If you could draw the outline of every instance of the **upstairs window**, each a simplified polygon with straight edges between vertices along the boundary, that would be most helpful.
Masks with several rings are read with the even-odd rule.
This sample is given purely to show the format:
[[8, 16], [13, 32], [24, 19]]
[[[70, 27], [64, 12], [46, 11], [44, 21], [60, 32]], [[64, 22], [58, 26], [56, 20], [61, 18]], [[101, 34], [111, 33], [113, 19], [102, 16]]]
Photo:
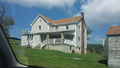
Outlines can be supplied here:
[[78, 28], [81, 29], [79, 24]]
[[84, 31], [85, 33], [85, 29], [84, 27]]
[[78, 37], [79, 42], [80, 41], [80, 37]]
[[66, 25], [66, 29], [69, 29], [69, 27], [70, 26]]
[[39, 26], [39, 30], [41, 30], [41, 26]]
[[55, 26], [55, 29], [58, 29], [58, 26]]

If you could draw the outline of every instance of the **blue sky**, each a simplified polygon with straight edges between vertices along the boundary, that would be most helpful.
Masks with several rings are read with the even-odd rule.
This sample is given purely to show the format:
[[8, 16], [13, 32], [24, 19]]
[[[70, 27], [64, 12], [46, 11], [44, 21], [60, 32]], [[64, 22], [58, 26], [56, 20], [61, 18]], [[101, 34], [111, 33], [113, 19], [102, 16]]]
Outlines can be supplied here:
[[22, 29], [27, 29], [28, 27], [31, 31], [31, 29], [30, 25], [37, 16], [39, 14], [41, 14], [49, 18], [54, 20], [59, 19], [66, 18], [70, 17], [77, 16], [81, 15], [81, 12], [84, 12], [85, 16], [85, 20], [88, 27], [93, 31], [91, 35], [89, 35], [90, 39], [89, 41], [88, 39], [88, 43], [95, 44], [102, 44], [102, 39], [108, 37], [105, 34], [108, 29], [110, 26], [114, 26], [119, 25], [120, 21], [120, 4], [120, 0], [0, 0], [0, 4], [3, 4], [6, 8], [7, 10], [6, 15], [10, 15], [15, 18], [15, 25], [14, 25], [12, 30], [10, 30], [10, 32], [11, 36], [19, 38], [21, 38]]

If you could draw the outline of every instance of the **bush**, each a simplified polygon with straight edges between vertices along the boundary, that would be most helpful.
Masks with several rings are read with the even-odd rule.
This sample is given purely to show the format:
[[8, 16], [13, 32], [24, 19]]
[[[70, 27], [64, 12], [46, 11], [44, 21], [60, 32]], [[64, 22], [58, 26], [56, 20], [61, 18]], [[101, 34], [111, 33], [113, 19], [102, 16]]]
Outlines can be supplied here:
[[103, 50], [103, 45], [101, 44], [87, 44], [87, 50], [90, 50], [92, 53], [94, 49], [96, 53], [102, 54]]

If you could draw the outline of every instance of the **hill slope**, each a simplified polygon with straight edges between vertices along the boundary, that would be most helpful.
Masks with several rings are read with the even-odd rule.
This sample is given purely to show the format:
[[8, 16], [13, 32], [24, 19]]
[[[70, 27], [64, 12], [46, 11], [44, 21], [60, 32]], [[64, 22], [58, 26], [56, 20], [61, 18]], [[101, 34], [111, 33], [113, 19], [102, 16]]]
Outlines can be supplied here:
[[[101, 60], [105, 60], [107, 59], [103, 58], [103, 55], [94, 53], [92, 53], [89, 51], [88, 50], [88, 54], [84, 55], [80, 54], [64, 53], [59, 51], [49, 50], [43, 50], [37, 49], [25, 48], [21, 46], [19, 45], [21, 44], [17, 44], [14, 42], [11, 41], [15, 41], [17, 40], [10, 40], [11, 45], [16, 56], [19, 62], [27, 65], [38, 66], [46, 67], [59, 68], [108, 68], [105, 64], [101, 63], [97, 63]], [[18, 50], [21, 50], [23, 54], [24, 55], [19, 55]], [[16, 41], [18, 42], [20, 42], [20, 41]]]

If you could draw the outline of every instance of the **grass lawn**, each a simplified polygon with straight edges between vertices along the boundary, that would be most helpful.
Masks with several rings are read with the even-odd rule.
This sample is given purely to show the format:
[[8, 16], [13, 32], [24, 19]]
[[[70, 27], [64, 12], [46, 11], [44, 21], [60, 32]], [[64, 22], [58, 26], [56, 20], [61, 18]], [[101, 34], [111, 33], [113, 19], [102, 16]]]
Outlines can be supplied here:
[[[21, 44], [16, 44], [14, 43], [19, 42], [21, 41], [16, 41], [10, 40], [11, 45], [16, 56], [19, 62], [27, 65], [36, 66], [44, 67], [57, 68], [109, 68], [104, 64], [100, 62], [103, 62], [99, 60], [106, 60], [107, 59], [102, 57], [104, 56], [102, 54], [92, 53], [89, 51], [88, 52], [86, 55], [79, 54], [65, 53], [59, 51], [49, 50], [43, 50], [37, 49], [25, 48], [21, 46], [19, 45]], [[18, 52], [18, 50], [21, 50], [23, 53], [23, 55], [19, 55]], [[105, 62], [107, 61], [103, 61]]]

